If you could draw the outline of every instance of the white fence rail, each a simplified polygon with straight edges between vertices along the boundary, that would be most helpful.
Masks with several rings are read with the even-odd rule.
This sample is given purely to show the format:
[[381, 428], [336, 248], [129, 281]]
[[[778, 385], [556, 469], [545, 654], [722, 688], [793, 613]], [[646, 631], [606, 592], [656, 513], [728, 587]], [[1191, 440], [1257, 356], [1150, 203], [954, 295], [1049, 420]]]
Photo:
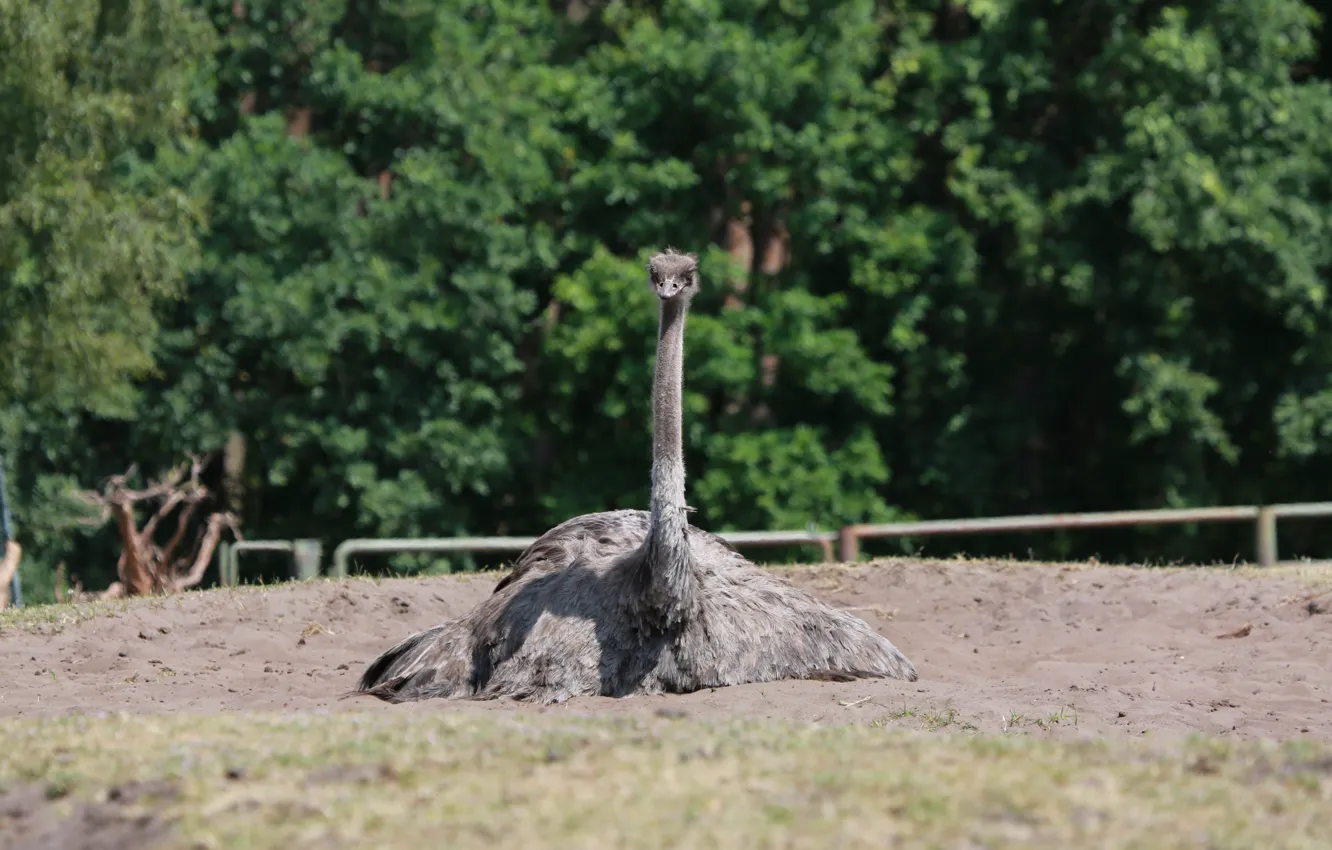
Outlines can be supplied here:
[[839, 534], [839, 553], [842, 561], [858, 560], [859, 540], [865, 538], [906, 537], [1082, 528], [1247, 521], [1256, 522], [1256, 560], [1263, 567], [1277, 563], [1277, 519], [1283, 517], [1332, 517], [1332, 501], [1254, 506], [1239, 506], [1039, 515], [895, 523], [872, 525], [863, 524], [844, 527]]
[[292, 576], [301, 580], [319, 577], [321, 570], [321, 558], [322, 546], [318, 540], [301, 539], [297, 540], [250, 540], [221, 544], [218, 549], [219, 583], [225, 586], [234, 586], [239, 583], [239, 556], [245, 552], [257, 551], [290, 553], [292, 557]]
[[[344, 541], [336, 547], [333, 554], [332, 576], [341, 577], [347, 575], [347, 562], [350, 556], [356, 553], [434, 552], [521, 552], [537, 539], [536, 537], [460, 537], [456, 538], [355, 539]], [[835, 532], [805, 531], [740, 532], [719, 532], [718, 536], [737, 546], [816, 545], [821, 548], [827, 561], [832, 561], [832, 543], [836, 538]]]
[[[1254, 522], [1256, 561], [1264, 567], [1278, 563], [1277, 519], [1304, 517], [1332, 517], [1332, 501], [1284, 504], [1035, 515], [849, 525], [836, 532], [815, 530], [793, 531], [717, 532], [736, 547], [804, 545], [818, 546], [825, 561], [834, 561], [833, 541], [838, 542], [838, 558], [845, 563], [858, 560], [861, 539], [903, 538], [968, 534], [1155, 525], [1178, 525], [1218, 522]], [[342, 541], [333, 551], [330, 575], [338, 578], [347, 575], [349, 558], [358, 553], [436, 552], [467, 553], [522, 552], [536, 537], [458, 537], [454, 538], [355, 539]], [[311, 540], [286, 541], [246, 541], [222, 548], [220, 570], [223, 584], [234, 584], [238, 579], [237, 558], [242, 551], [277, 551], [293, 553], [293, 573], [303, 579], [321, 574], [319, 543]]]

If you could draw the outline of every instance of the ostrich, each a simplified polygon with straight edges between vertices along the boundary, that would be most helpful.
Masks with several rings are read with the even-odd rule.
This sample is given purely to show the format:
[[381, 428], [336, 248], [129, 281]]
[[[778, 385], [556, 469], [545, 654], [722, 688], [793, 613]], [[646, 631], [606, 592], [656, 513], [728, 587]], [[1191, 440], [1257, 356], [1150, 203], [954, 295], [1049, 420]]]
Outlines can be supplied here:
[[653, 388], [653, 453], [650, 511], [622, 510], [581, 515], [554, 527], [527, 548], [511, 573], [471, 613], [405, 638], [368, 665], [355, 691], [395, 703], [435, 698], [494, 699], [502, 696], [546, 705], [589, 694], [622, 697], [788, 679], [848, 680], [875, 677], [914, 681], [918, 676], [909, 659], [861, 619], [826, 604], [749, 562], [724, 540], [687, 524], [682, 431], [682, 376], [685, 318], [698, 286], [697, 257], [668, 248], [647, 263], [650, 283], [660, 300], [658, 349]]

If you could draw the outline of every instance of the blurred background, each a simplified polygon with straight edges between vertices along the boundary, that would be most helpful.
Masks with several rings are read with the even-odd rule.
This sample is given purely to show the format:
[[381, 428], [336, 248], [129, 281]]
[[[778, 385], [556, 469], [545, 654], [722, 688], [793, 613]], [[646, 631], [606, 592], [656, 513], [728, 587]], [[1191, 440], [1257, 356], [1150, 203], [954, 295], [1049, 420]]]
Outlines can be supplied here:
[[[319, 538], [327, 551], [344, 538], [536, 534], [579, 512], [646, 505], [656, 309], [642, 267], [665, 244], [700, 254], [704, 278], [687, 337], [686, 432], [693, 523], [712, 530], [829, 529], [858, 521], [1326, 500], [1332, 475], [1332, 238], [1332, 34], [1304, 0], [1193, 1], [668, 0], [664, 2], [385, 0], [0, 0], [0, 436], [28, 603], [52, 599], [57, 579], [99, 589], [115, 578], [121, 539], [70, 496], [138, 463], [146, 478], [204, 452], [203, 482], [249, 538]], [[1253, 526], [1245, 524], [865, 541], [866, 554], [913, 552], [1162, 563], [1252, 559]], [[1332, 521], [1283, 523], [1282, 557], [1332, 554]], [[362, 566], [400, 573], [488, 567], [504, 558], [395, 555]], [[256, 554], [243, 561], [243, 581], [287, 574], [281, 557]], [[809, 548], [764, 550], [763, 560], [810, 559]]]

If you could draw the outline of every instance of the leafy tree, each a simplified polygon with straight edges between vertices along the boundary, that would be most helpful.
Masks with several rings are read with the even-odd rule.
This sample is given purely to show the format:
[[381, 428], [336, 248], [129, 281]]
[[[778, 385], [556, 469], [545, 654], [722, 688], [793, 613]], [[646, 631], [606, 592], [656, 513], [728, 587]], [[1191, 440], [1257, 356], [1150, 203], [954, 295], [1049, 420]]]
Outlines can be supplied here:
[[0, 290], [0, 402], [7, 406], [34, 399], [61, 410], [80, 409], [106, 416], [133, 413], [132, 379], [149, 372], [155, 331], [154, 303], [179, 294], [181, 281], [198, 256], [192, 225], [200, 210], [191, 198], [178, 190], [137, 179], [142, 154], [172, 141], [189, 125], [188, 98], [195, 83], [195, 60], [208, 48], [211, 31], [190, 12], [171, 0], [148, 0], [106, 5], [86, 0], [59, 0], [41, 4], [4, 2], [0, 10], [0, 120], [6, 125], [7, 154], [0, 163], [0, 266], [6, 283]]
[[[115, 276], [88, 265], [78, 292], [98, 341], [11, 341], [6, 393], [79, 402], [8, 417], [31, 485], [38, 470], [81, 478], [121, 471], [130, 458], [155, 468], [186, 452], [228, 448], [226, 494], [251, 537], [536, 533], [577, 512], [646, 504], [655, 309], [641, 263], [664, 244], [701, 253], [706, 286], [690, 319], [686, 389], [690, 491], [698, 522], [714, 528], [828, 527], [869, 520], [1322, 498], [1332, 445], [1332, 350], [1328, 346], [1329, 109], [1327, 36], [1299, 0], [1194, 3], [844, 0], [816, 5], [765, 0], [681, 0], [606, 4], [391, 0], [196, 0], [216, 35], [207, 74], [152, 79], [189, 105], [198, 128], [137, 126], [86, 180], [132, 198], [206, 198], [207, 228], [195, 252], [187, 216], [149, 217], [135, 262], [160, 254], [158, 273], [96, 298]], [[1194, 559], [1249, 554], [1249, 528], [1187, 533], [1171, 529], [930, 541], [930, 553], [1030, 550], [1039, 555]], [[144, 25], [126, 30], [124, 55], [198, 57], [199, 44]], [[130, 385], [57, 364], [97, 349], [97, 367], [139, 377]], [[82, 178], [16, 168], [6, 178], [62, 191]], [[1327, 543], [1314, 529], [1283, 535], [1283, 552]], [[92, 218], [66, 244], [103, 233]], [[398, 570], [427, 569], [433, 561], [399, 557]], [[56, 259], [28, 246], [0, 256]], [[21, 228], [2, 245], [38, 244]], [[111, 310], [114, 297], [133, 298], [138, 310]], [[180, 279], [186, 298], [160, 305]]]
[[114, 3], [73, 0], [34, 3], [0, 1], [0, 121], [5, 127], [5, 155], [0, 160], [0, 448], [11, 460], [13, 497], [21, 535], [29, 541], [24, 576], [39, 579], [64, 525], [57, 502], [64, 485], [45, 474], [82, 472], [81, 417], [133, 418], [138, 398], [133, 381], [150, 373], [157, 340], [156, 304], [180, 295], [183, 278], [199, 259], [195, 230], [201, 211], [194, 197], [158, 182], [144, 164], [158, 148], [171, 146], [191, 127], [190, 100], [200, 92], [200, 60], [210, 55], [213, 34], [207, 23], [174, 0], [131, 0]]
[[892, 412], [892, 367], [867, 353], [862, 340], [848, 324], [845, 288], [817, 285], [811, 275], [822, 253], [813, 236], [830, 207], [821, 180], [844, 181], [864, 109], [869, 109], [882, 25], [873, 2], [839, 2], [822, 9], [715, 1], [661, 4], [657, 9], [610, 6], [595, 21], [605, 34], [571, 65], [581, 80], [565, 109], [576, 144], [569, 180], [569, 228], [597, 236], [598, 247], [584, 265], [558, 283], [547, 311], [543, 391], [533, 395], [537, 409], [558, 411], [547, 419], [531, 414], [543, 452], [538, 478], [547, 522], [600, 506], [645, 504], [651, 356], [655, 346], [655, 310], [641, 277], [645, 254], [670, 242], [688, 248], [721, 244], [704, 259], [705, 290], [690, 321], [686, 391], [693, 496], [702, 523], [719, 528], [830, 526], [893, 516], [881, 493], [889, 471], [871, 425]]
[[[932, 242], [968, 259], [967, 274], [941, 275], [913, 295], [929, 304], [921, 313], [927, 368], [904, 368], [924, 383], [917, 415], [897, 416], [889, 433], [897, 478], [926, 482], [913, 502], [933, 513], [971, 514], [1261, 501], [1306, 494], [1297, 468], [1271, 462], [1299, 431], [1278, 426], [1300, 391], [1328, 373], [1321, 342], [1326, 308], [1329, 138], [1322, 132], [1332, 100], [1325, 82], [1293, 80], [1293, 68], [1313, 54], [1312, 14], [1301, 2], [1264, 2], [1157, 7], [1115, 2], [1055, 6], [1027, 3], [975, 5], [968, 16], [946, 11], [935, 21], [937, 38], [922, 41], [895, 61], [920, 68], [900, 107], [923, 135], [920, 177], [906, 197], [932, 207]], [[1208, 550], [1176, 534], [1153, 547], [1166, 557]], [[906, 253], [930, 270], [937, 252]]]
[[[487, 530], [504, 521], [517, 429], [512, 411], [524, 369], [519, 349], [536, 306], [533, 281], [551, 273], [562, 242], [541, 216], [561, 146], [534, 88], [540, 87], [528, 60], [540, 60], [540, 42], [515, 29], [534, 15], [522, 5], [467, 3], [390, 7], [376, 15], [372, 40], [350, 20], [304, 3], [253, 3], [241, 19], [230, 19], [231, 39], [218, 62], [231, 88], [256, 87], [212, 116], [213, 148], [160, 163], [172, 180], [213, 199], [205, 256], [164, 340], [163, 376], [153, 384], [153, 429], [186, 444], [218, 446], [235, 430], [247, 441], [244, 520], [249, 536], [324, 536], [330, 545], [348, 536], [432, 536]], [[420, 559], [398, 558], [400, 568], [420, 568]]]

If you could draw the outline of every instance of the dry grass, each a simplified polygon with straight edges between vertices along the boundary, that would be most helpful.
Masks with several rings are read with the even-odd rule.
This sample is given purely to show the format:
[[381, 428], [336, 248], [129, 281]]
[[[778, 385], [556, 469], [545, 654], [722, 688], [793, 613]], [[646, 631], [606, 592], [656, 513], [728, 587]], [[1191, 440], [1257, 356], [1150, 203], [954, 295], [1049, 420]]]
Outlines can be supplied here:
[[578, 721], [447, 714], [407, 716], [246, 716], [66, 719], [6, 724], [0, 732], [0, 784], [39, 783], [56, 806], [106, 798], [108, 789], [133, 780], [166, 780], [180, 795], [151, 804], [174, 822], [167, 846], [224, 848], [576, 846], [582, 848], [731, 847], [1119, 847], [1314, 848], [1332, 834], [1332, 749], [1311, 743], [1274, 745], [1197, 742], [1170, 748], [967, 735], [924, 735], [861, 727], [820, 728], [750, 722], [707, 723], [664, 720]]
[[[22, 608], [7, 608], [0, 611], [0, 638], [8, 632], [17, 631], [32, 633], [53, 634], [75, 625], [98, 617], [113, 616], [123, 610], [133, 601], [122, 599], [113, 599], [26, 606]], [[143, 604], [149, 600], [134, 600]]]

